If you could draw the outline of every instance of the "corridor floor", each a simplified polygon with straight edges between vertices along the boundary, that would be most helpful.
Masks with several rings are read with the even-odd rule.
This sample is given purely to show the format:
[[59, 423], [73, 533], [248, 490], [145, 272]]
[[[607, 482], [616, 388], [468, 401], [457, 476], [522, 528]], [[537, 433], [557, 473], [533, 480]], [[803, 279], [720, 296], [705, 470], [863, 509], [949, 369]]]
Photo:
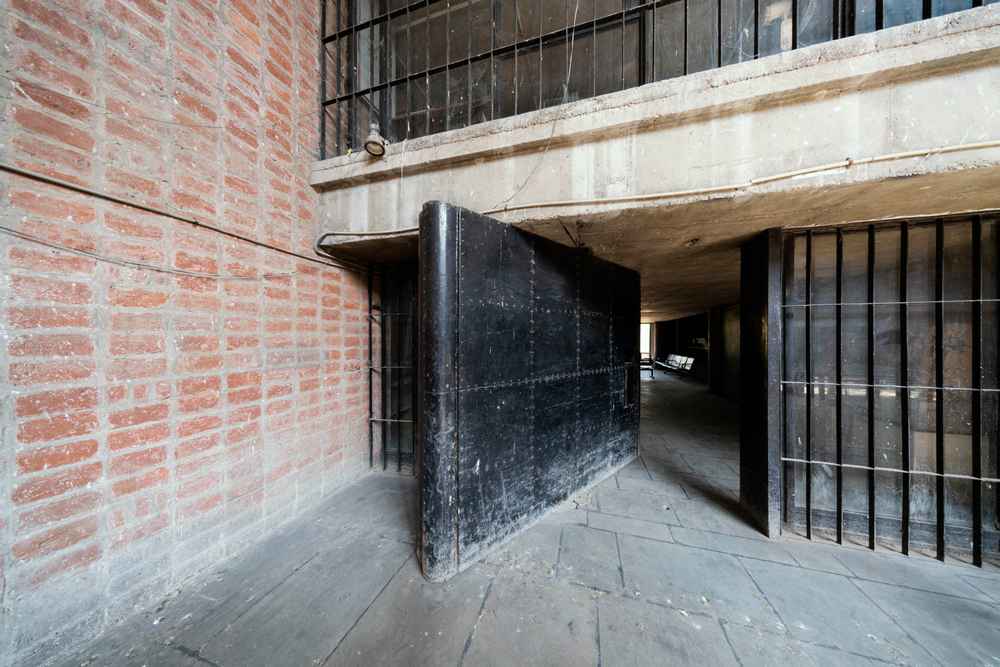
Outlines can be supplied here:
[[447, 583], [430, 584], [421, 577], [414, 553], [417, 500], [414, 479], [369, 474], [266, 540], [101, 638], [63, 664], [70, 665], [302, 666], [317, 665], [709, 665], [1000, 664], [1000, 572], [794, 540], [768, 540], [745, 523], [738, 515], [737, 404], [707, 393], [703, 383], [660, 375], [643, 379], [641, 458]]

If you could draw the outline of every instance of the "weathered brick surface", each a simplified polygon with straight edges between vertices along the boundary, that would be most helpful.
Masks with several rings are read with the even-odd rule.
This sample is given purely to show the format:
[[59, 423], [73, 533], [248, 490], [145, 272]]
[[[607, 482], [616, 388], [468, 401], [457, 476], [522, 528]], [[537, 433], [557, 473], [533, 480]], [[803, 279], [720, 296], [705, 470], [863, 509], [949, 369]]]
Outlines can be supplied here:
[[[58, 641], [63, 647], [115, 622], [129, 606], [165, 594], [172, 585], [259, 537], [367, 468], [365, 275], [303, 261], [180, 222], [4, 173], [0, 181], [1, 224], [58, 244], [122, 261], [115, 264], [0, 234], [0, 583], [5, 616], [0, 663], [42, 656]], [[319, 2], [263, 0], [10, 0], [0, 14], [0, 64], [12, 80], [0, 79], [1, 159], [21, 167], [177, 212], [292, 250], [311, 255], [316, 195], [306, 183], [318, 143]], [[206, 275], [161, 272], [127, 264], [138, 263]]]

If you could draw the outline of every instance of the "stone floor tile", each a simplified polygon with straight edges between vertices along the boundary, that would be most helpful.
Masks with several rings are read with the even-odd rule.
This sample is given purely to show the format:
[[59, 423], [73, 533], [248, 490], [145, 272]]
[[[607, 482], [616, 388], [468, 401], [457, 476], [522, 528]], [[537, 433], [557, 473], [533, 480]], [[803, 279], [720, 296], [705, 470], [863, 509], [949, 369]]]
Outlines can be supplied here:
[[726, 624], [725, 629], [729, 642], [740, 661], [741, 667], [772, 667], [783, 665], [798, 667], [850, 667], [876, 664], [870, 658], [846, 653], [838, 649], [825, 647], [796, 640], [789, 637], [762, 631], [757, 628]]
[[599, 598], [601, 664], [612, 666], [693, 665], [720, 667], [737, 664], [717, 619], [687, 613], [638, 600], [608, 595]]
[[600, 488], [598, 499], [598, 511], [605, 514], [610, 514], [659, 523], [677, 525], [679, 522], [672, 508], [676, 501], [674, 498], [618, 489]]
[[605, 591], [620, 591], [622, 587], [622, 578], [620, 569], [617, 538], [615, 533], [576, 525], [565, 525], [562, 532], [562, 543], [559, 560], [558, 576], [561, 581], [579, 584]]
[[735, 556], [674, 544], [669, 544], [621, 534], [619, 540], [627, 593], [631, 596], [660, 603], [690, 612], [713, 615], [730, 621], [774, 628], [780, 621]]
[[414, 555], [364, 613], [326, 662], [330, 667], [356, 665], [360, 667], [391, 662], [390, 656], [405, 656], [406, 662], [415, 665], [456, 665], [460, 660], [469, 635], [476, 622], [493, 579], [493, 569], [480, 565], [475, 565], [460, 573], [443, 585], [433, 584], [424, 579]]
[[505, 573], [498, 574], [484, 608], [482, 616], [478, 619], [463, 664], [478, 666], [542, 665], [570, 665], [582, 667], [599, 664], [597, 637], [597, 591], [541, 578], [526, 577], [518, 573]]
[[934, 664], [934, 660], [888, 616], [846, 577], [766, 562], [746, 559], [744, 565], [777, 613], [794, 639], [832, 646], [851, 653], [914, 665]]

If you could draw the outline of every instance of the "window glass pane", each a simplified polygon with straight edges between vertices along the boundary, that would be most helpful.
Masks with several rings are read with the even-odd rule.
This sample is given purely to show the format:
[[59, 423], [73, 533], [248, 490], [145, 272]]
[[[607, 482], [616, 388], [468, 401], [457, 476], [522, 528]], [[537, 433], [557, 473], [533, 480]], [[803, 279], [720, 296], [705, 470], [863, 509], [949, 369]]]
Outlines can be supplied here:
[[922, 20], [922, 0], [883, 0], [883, 26], [887, 28]]
[[792, 0], [763, 0], [760, 5], [759, 24], [759, 50], [760, 56], [770, 55], [789, 50], [793, 47], [792, 12]]
[[750, 0], [721, 0], [722, 28], [722, 64], [726, 65], [754, 59], [754, 39], [755, 23], [754, 2]]
[[662, 80], [684, 75], [684, 2], [678, 1], [655, 9], [654, 80]]
[[688, 0], [688, 38], [687, 42], [688, 64], [688, 73], [707, 70], [718, 66], [718, 0]]
[[797, 11], [798, 30], [797, 31], [798, 47], [803, 47], [829, 41], [833, 38], [833, 0], [798, 0]]

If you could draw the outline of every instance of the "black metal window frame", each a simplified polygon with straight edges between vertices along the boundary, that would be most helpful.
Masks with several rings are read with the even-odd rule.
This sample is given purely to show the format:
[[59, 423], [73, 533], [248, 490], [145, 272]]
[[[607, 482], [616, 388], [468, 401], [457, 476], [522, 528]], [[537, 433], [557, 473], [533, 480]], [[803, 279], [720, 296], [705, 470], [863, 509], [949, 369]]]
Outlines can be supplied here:
[[[374, 121], [383, 137], [395, 142], [567, 102], [569, 96], [547, 95], [541, 71], [544, 49], [566, 45], [566, 61], [571, 68], [574, 40], [590, 36], [591, 84], [588, 98], [611, 90], [598, 90], [597, 81], [599, 34], [620, 30], [614, 38], [620, 40], [621, 89], [923, 19], [978, 6], [990, 0], [754, 0], [752, 7], [735, 0], [589, 0], [321, 0], [322, 42], [320, 49], [320, 160], [360, 148], [369, 130], [362, 118]], [[539, 75], [531, 104], [518, 105], [518, 61], [537, 57]], [[491, 22], [488, 48], [473, 48], [472, 4], [489, 5]], [[485, 100], [488, 113], [479, 117], [473, 113], [472, 67], [488, 66], [489, 81]], [[388, 38], [391, 27], [406, 19], [406, 56], [402, 74], [392, 75], [394, 41]], [[431, 10], [445, 13], [444, 60], [432, 66]], [[464, 118], [453, 117], [452, 74], [465, 67]], [[432, 127], [431, 84], [444, 76], [444, 121]], [[422, 12], [423, 65], [413, 65], [412, 21]], [[390, 96], [405, 91], [403, 131], [394, 128], [390, 116]], [[544, 15], [557, 4], [565, 6], [565, 25], [544, 33]], [[500, 115], [497, 90], [501, 86], [514, 92], [513, 114]], [[537, 9], [539, 25], [525, 28], [520, 24], [521, 8]], [[452, 33], [465, 29], [468, 37], [459, 54], [451, 54]], [[626, 50], [626, 29], [638, 30], [636, 51]], [[423, 86], [424, 108], [414, 109], [413, 86]], [[469, 13], [463, 27], [452, 21], [453, 8]], [[637, 61], [635, 74], [629, 80], [625, 71], [633, 55]], [[513, 36], [506, 34], [512, 11], [514, 16]]]
[[[784, 316], [781, 368], [782, 397], [781, 408], [782, 530], [804, 530], [805, 537], [813, 540], [818, 516], [840, 545], [849, 531], [859, 535], [857, 516], [850, 523], [845, 505], [845, 471], [863, 471], [867, 481], [867, 546], [874, 551], [885, 533], [899, 533], [885, 538], [907, 556], [917, 544], [932, 548], [934, 557], [944, 562], [950, 547], [970, 551], [973, 565], [983, 566], [984, 533], [990, 533], [990, 549], [996, 559], [1000, 526], [1000, 454], [1000, 299], [1000, 213], [869, 223], [832, 228], [792, 229], [783, 233], [783, 269], [781, 303]], [[951, 386], [946, 383], [945, 310], [953, 305], [968, 305], [971, 344], [969, 386]], [[945, 394], [953, 392], [969, 395], [970, 474], [948, 473], [945, 423], [948, 418]], [[947, 298], [948, 283], [945, 276], [945, 231], [949, 225], [971, 225], [969, 261], [972, 293], [963, 299]], [[908, 310], [933, 308], [933, 383], [928, 385], [910, 381]], [[910, 237], [918, 227], [934, 229], [933, 298], [913, 300], [908, 293]], [[875, 446], [887, 436], [876, 433], [876, 390], [893, 389], [899, 396], [900, 467], [879, 464]], [[844, 379], [844, 310], [866, 308], [865, 382], [849, 382]], [[864, 464], [845, 463], [844, 398], [850, 390], [866, 392], [866, 460]], [[914, 468], [914, 427], [911, 422], [915, 391], [934, 398], [934, 470]], [[879, 381], [876, 371], [876, 307], [881, 314], [897, 308], [898, 378], [896, 383]], [[813, 322], [815, 310], [834, 308], [836, 335], [832, 345], [836, 361], [834, 382], [817, 381], [814, 359]], [[844, 297], [844, 237], [851, 232], [867, 234], [866, 298], [861, 301]], [[895, 299], [876, 298], [876, 233], [881, 230], [899, 230]], [[835, 299], [831, 302], [812, 302], [815, 245], [817, 238], [835, 236]], [[817, 395], [835, 390], [835, 455], [831, 461], [816, 455], [813, 412], [817, 409]], [[923, 535], [933, 534], [933, 542], [916, 540], [910, 500], [915, 478], [925, 476], [933, 479], [935, 516], [932, 529], [922, 531]], [[950, 480], [971, 483], [970, 527], [947, 525]], [[791, 379], [793, 363], [789, 360], [790, 311], [804, 311], [804, 380]], [[900, 517], [877, 513], [878, 474], [901, 478]], [[804, 302], [788, 303], [792, 282], [787, 273], [795, 257], [794, 239], [805, 241]], [[814, 472], [821, 468], [835, 475], [836, 506], [833, 512], [815, 507]], [[790, 395], [804, 389], [804, 421], [794, 428], [789, 421]], [[804, 472], [805, 507], [795, 501], [798, 472]], [[804, 438], [797, 457], [791, 450], [790, 435]], [[984, 509], [984, 485], [997, 506]], [[984, 470], [984, 460], [993, 462], [994, 470]], [[984, 511], [994, 524], [984, 528]], [[984, 229], [988, 224], [990, 240], [984, 242]], [[990, 265], [983, 262], [985, 248]]]

